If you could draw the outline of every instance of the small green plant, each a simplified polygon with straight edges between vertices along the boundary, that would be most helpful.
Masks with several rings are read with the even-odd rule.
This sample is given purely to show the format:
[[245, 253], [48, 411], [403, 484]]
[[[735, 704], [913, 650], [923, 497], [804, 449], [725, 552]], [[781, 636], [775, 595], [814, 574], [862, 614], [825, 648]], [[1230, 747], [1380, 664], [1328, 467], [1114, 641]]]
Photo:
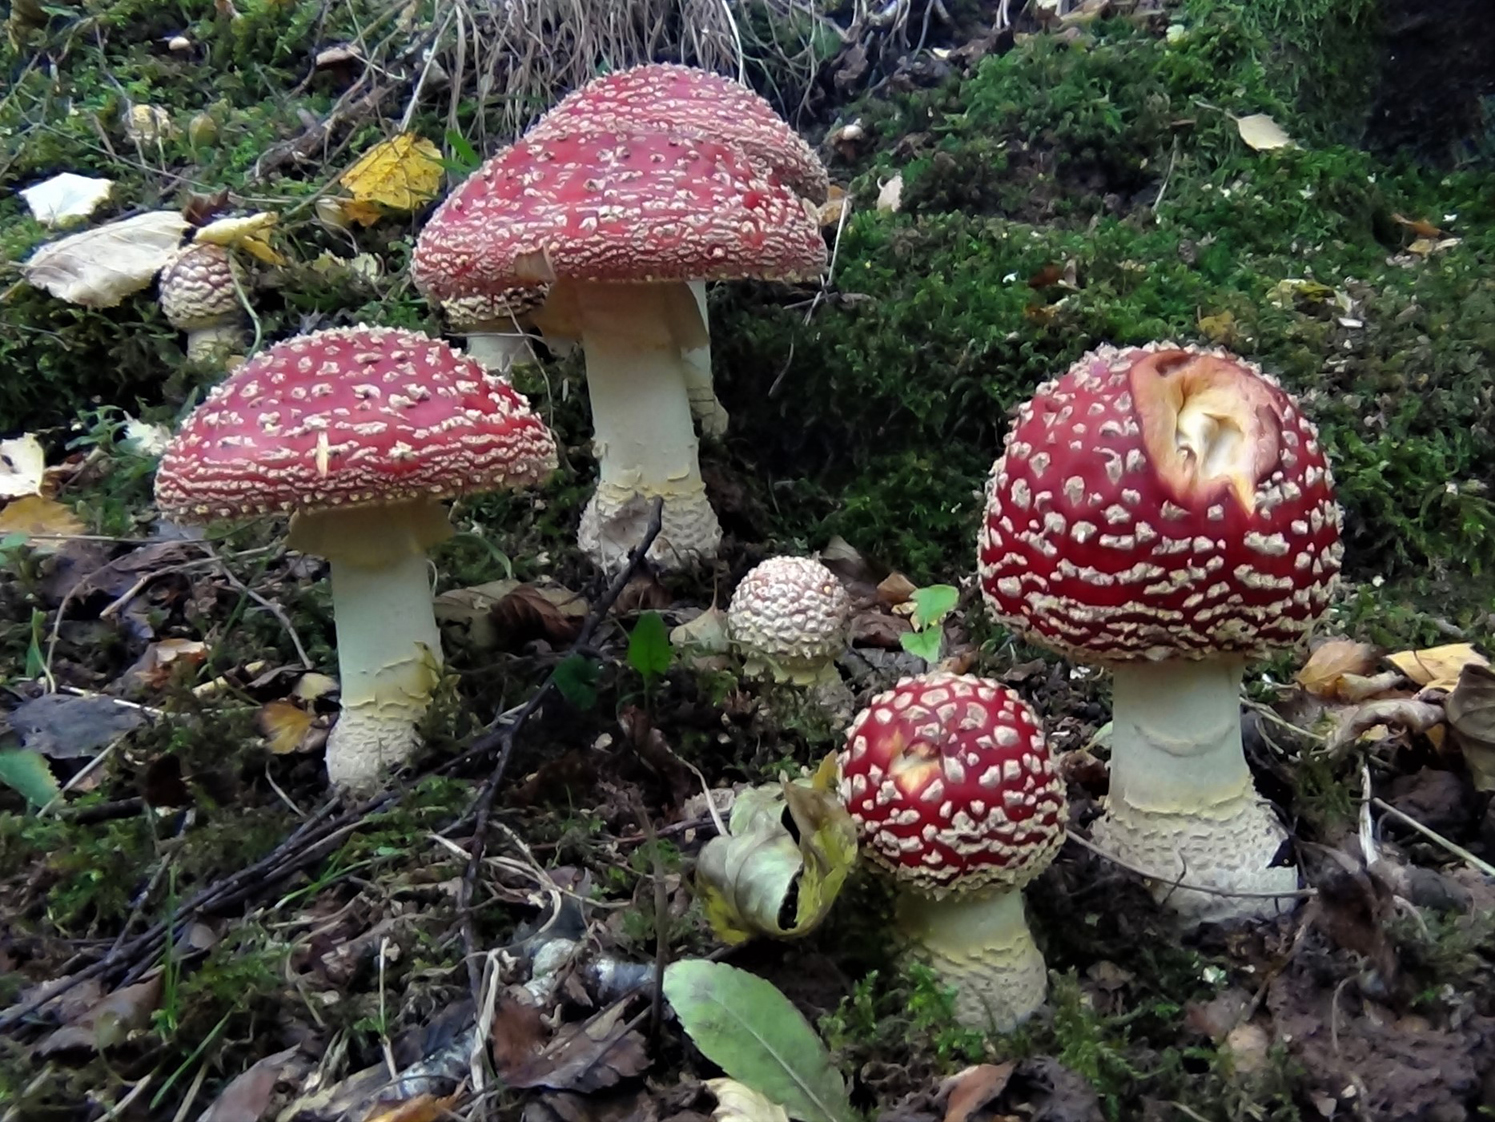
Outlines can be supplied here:
[[921, 658], [931, 666], [940, 659], [943, 639], [943, 620], [956, 606], [959, 596], [958, 588], [945, 584], [936, 584], [913, 590], [911, 598], [915, 606], [911, 620], [914, 630], [900, 635], [900, 641], [904, 650]]
[[630, 634], [626, 657], [627, 662], [643, 679], [646, 694], [650, 693], [668, 670], [673, 660], [674, 654], [667, 628], [660, 613], [650, 610], [641, 615]]

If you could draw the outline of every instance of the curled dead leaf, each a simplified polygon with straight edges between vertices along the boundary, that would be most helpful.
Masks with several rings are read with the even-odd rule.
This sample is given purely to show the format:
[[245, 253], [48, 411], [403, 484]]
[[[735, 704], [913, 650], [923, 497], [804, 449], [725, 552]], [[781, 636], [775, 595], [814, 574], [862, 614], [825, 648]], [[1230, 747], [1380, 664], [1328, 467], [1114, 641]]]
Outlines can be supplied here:
[[1305, 664], [1294, 677], [1297, 683], [1308, 692], [1327, 699], [1336, 699], [1346, 675], [1365, 676], [1373, 671], [1379, 658], [1379, 651], [1374, 646], [1344, 638], [1332, 638], [1317, 646]]
[[1488, 667], [1490, 662], [1469, 643], [1453, 643], [1415, 651], [1402, 651], [1387, 656], [1388, 660], [1417, 685], [1428, 688], [1451, 690], [1455, 688], [1464, 666], [1471, 664]]
[[125, 297], [146, 287], [177, 249], [188, 223], [178, 211], [153, 211], [66, 237], [40, 247], [22, 267], [25, 281], [71, 303], [98, 308], [117, 306]]
[[1445, 702], [1448, 722], [1468, 765], [1475, 787], [1482, 791], [1495, 791], [1495, 669], [1471, 661], [1462, 668], [1457, 685]]

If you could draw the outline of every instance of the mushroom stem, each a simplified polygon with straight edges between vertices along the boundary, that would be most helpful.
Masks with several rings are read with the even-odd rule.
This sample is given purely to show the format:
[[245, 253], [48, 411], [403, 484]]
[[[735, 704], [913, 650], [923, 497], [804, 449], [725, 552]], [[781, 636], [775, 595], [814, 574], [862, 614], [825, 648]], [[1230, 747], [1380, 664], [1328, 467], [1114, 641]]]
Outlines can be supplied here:
[[203, 361], [219, 358], [232, 353], [244, 343], [244, 337], [240, 322], [236, 316], [216, 322], [191, 328], [187, 331], [186, 350], [187, 358], [192, 361]]
[[340, 679], [341, 713], [326, 742], [329, 782], [340, 788], [363, 790], [378, 784], [386, 770], [408, 759], [419, 743], [416, 726], [426, 711], [442, 667], [441, 636], [435, 619], [426, 548], [451, 532], [446, 514], [440, 503], [410, 502], [298, 514], [292, 522], [289, 546], [329, 558]]
[[1041, 1006], [1047, 994], [1047, 968], [1027, 926], [1021, 892], [1013, 887], [958, 892], [940, 899], [907, 890], [899, 895], [896, 918], [901, 932], [909, 941], [911, 955], [933, 969], [943, 985], [955, 988], [955, 1020], [969, 1028], [1007, 1032], [1019, 1025]]
[[[1110, 785], [1106, 816], [1095, 825], [1096, 840], [1127, 862], [1172, 878], [1221, 889], [1255, 893], [1297, 890], [1297, 868], [1272, 864], [1288, 834], [1267, 803], [1258, 796], [1245, 760], [1241, 731], [1239, 694], [1244, 662], [1236, 657], [1202, 660], [1135, 661], [1113, 665], [1113, 728]], [[1154, 896], [1188, 919], [1198, 922], [1273, 915], [1292, 906], [1291, 899], [1221, 896], [1182, 889], [1160, 880], [1153, 883]]]
[[[685, 353], [687, 383], [691, 412], [703, 437], [718, 438], [724, 436], [728, 428], [729, 416], [714, 392], [713, 375], [708, 325], [708, 337], [704, 346], [689, 349]], [[705, 281], [695, 280], [688, 283], [699, 310], [702, 323], [709, 324]]]
[[504, 375], [515, 365], [532, 364], [536, 361], [528, 336], [511, 324], [507, 329], [472, 330], [467, 333], [464, 352], [493, 373]]
[[621, 566], [644, 531], [648, 499], [663, 496], [662, 530], [650, 552], [650, 560], [664, 568], [682, 568], [715, 554], [720, 541], [720, 526], [705, 494], [698, 463], [698, 442], [691, 416], [682, 341], [693, 342], [699, 337], [699, 323], [675, 323], [680, 308], [679, 293], [685, 293], [685, 308], [690, 306], [685, 285], [591, 284], [578, 286], [578, 300], [600, 478], [598, 488], [583, 513], [578, 541], [583, 551], [607, 571]]

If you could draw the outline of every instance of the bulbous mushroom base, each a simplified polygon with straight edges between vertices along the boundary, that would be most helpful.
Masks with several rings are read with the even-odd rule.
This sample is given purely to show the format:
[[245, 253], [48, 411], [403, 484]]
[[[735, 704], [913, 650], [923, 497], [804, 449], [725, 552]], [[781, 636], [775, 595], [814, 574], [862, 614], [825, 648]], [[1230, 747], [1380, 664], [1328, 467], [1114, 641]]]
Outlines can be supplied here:
[[610, 574], [622, 568], [646, 531], [654, 497], [663, 497], [661, 529], [646, 557], [659, 569], [674, 571], [689, 568], [716, 555], [721, 539], [721, 528], [699, 479], [686, 479], [677, 487], [651, 493], [624, 488], [602, 481], [583, 511], [578, 536], [579, 547], [597, 565]]
[[1167, 813], [1139, 809], [1124, 799], [1110, 798], [1105, 815], [1093, 825], [1092, 834], [1097, 845], [1135, 867], [1169, 878], [1148, 881], [1154, 898], [1191, 924], [1272, 917], [1294, 908], [1296, 897], [1224, 896], [1174, 886], [1177, 881], [1239, 893], [1294, 893], [1298, 888], [1298, 869], [1293, 865], [1273, 866], [1288, 835], [1267, 802], [1252, 796], [1212, 810], [1209, 815]]
[[1043, 1005], [1048, 987], [1046, 965], [1027, 927], [1020, 890], [995, 888], [935, 899], [913, 892], [901, 893], [897, 908], [897, 926], [909, 943], [907, 957], [932, 969], [943, 985], [955, 989], [955, 1019], [966, 1028], [1007, 1032], [1021, 1024]]
[[410, 714], [404, 713], [393, 719], [382, 716], [371, 706], [349, 707], [345, 706], [328, 736], [326, 748], [326, 766], [329, 783], [335, 788], [357, 795], [375, 790], [397, 768], [413, 756], [421, 742], [410, 722]]

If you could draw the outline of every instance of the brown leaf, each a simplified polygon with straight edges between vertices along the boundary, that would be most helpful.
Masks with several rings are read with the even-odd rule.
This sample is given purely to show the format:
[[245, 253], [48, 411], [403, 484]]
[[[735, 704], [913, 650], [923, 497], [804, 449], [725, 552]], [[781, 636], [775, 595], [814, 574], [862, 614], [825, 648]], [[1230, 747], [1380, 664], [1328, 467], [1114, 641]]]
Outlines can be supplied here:
[[96, 1004], [74, 1022], [58, 1029], [35, 1046], [35, 1054], [44, 1057], [60, 1052], [75, 1050], [103, 1051], [125, 1040], [131, 1031], [145, 1026], [159, 1003], [162, 985], [161, 976], [114, 991]]
[[203, 642], [178, 638], [171, 638], [149, 644], [138, 660], [124, 673], [124, 684], [127, 689], [138, 692], [153, 692], [166, 687], [174, 675], [182, 673], [184, 668], [198, 666], [206, 659], [209, 647]]
[[429, 1093], [422, 1093], [413, 1098], [392, 1106], [387, 1103], [380, 1103], [365, 1116], [364, 1122], [435, 1122], [449, 1117], [460, 1096], [456, 1094], [440, 1098]]
[[490, 1046], [495, 1069], [506, 1081], [510, 1072], [523, 1070], [543, 1051], [546, 1035], [542, 1011], [538, 1007], [520, 1001], [506, 993], [501, 993], [496, 1002], [490, 1037]]
[[918, 587], [904, 575], [898, 572], [892, 572], [877, 585], [877, 599], [880, 604], [891, 607], [908, 602]]
[[587, 612], [587, 603], [582, 597], [558, 586], [543, 586], [531, 583], [519, 585], [496, 603], [491, 616], [505, 646], [518, 646], [534, 638], [544, 638], [554, 645], [568, 644], [574, 639]]
[[1440, 706], [1407, 698], [1394, 698], [1366, 702], [1344, 712], [1331, 738], [1331, 746], [1337, 748], [1348, 744], [1362, 735], [1385, 724], [1401, 725], [1410, 734], [1424, 733], [1444, 720], [1444, 709]]
[[1380, 654], [1374, 646], [1344, 638], [1332, 638], [1318, 645], [1295, 677], [1299, 685], [1315, 695], [1329, 699], [1335, 699], [1343, 677], [1348, 674], [1364, 676], [1373, 672]]
[[1398, 213], [1392, 213], [1392, 219], [1404, 227], [1416, 237], [1428, 239], [1436, 239], [1442, 236], [1442, 230], [1430, 222], [1424, 219], [1410, 219]]
[[289, 1062], [299, 1050], [295, 1046], [263, 1058], [233, 1079], [199, 1117], [196, 1122], [258, 1122], [269, 1108], [277, 1084]]
[[1006, 1087], [1016, 1067], [1015, 1063], [1009, 1062], [999, 1065], [981, 1064], [968, 1067], [943, 1081], [936, 1096], [936, 1102], [944, 1100], [946, 1106], [944, 1122], [966, 1122], [974, 1112], [996, 1099]]
[[1475, 786], [1480, 791], [1495, 791], [1495, 670], [1472, 662], [1462, 668], [1456, 687], [1445, 702], [1447, 720], [1463, 753]]
[[875, 647], [891, 650], [901, 650], [901, 636], [913, 630], [909, 619], [878, 610], [868, 610], [854, 614], [850, 627], [850, 642], [852, 646]]
[[24, 496], [9, 503], [0, 512], [0, 537], [16, 533], [27, 537], [32, 548], [42, 552], [53, 552], [63, 544], [59, 538], [85, 533], [86, 527], [70, 508], [54, 500], [33, 494]]
[[619, 1002], [586, 1021], [564, 1025], [544, 1049], [516, 1068], [500, 1072], [506, 1083], [515, 1088], [547, 1087], [551, 1089], [589, 1092], [612, 1086], [622, 1079], [640, 1074], [649, 1064], [642, 1035], [637, 1030], [630, 1030], [624, 1017], [626, 1002]]

